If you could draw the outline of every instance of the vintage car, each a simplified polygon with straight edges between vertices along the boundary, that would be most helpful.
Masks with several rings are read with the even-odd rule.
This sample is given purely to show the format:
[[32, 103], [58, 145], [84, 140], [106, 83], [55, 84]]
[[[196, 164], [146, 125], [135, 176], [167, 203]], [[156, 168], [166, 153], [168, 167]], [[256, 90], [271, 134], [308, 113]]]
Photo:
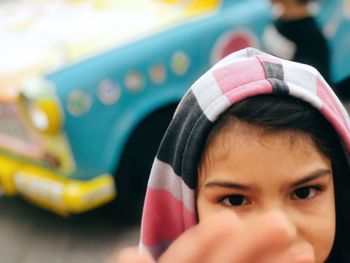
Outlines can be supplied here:
[[[20, 195], [39, 206], [63, 215], [75, 214], [98, 207], [118, 197], [116, 201], [127, 210], [138, 206], [142, 200], [151, 164], [163, 132], [172, 115], [177, 103], [195, 79], [221, 58], [233, 51], [249, 46], [264, 49], [264, 35], [271, 22], [271, 6], [267, 0], [195, 0], [191, 1], [161, 0], [100, 1], [87, 1], [81, 11], [81, 1], [60, 2], [59, 12], [51, 6], [53, 1], [39, 1], [34, 18], [49, 12], [44, 21], [28, 24], [27, 8], [19, 8], [18, 0], [15, 8], [9, 4], [0, 11], [0, 19], [6, 19], [0, 33], [7, 41], [0, 43], [0, 55], [7, 58], [0, 65], [0, 186], [4, 196]], [[327, 37], [331, 51], [332, 81], [339, 82], [350, 75], [348, 63], [350, 59], [350, 0], [323, 0], [315, 10], [319, 24]], [[90, 10], [104, 11], [103, 16]], [[36, 51], [41, 59], [32, 57]], [[28, 38], [29, 28], [34, 37]], [[75, 18], [83, 13], [81, 20]], [[29, 1], [31, 6], [37, 1]], [[22, 67], [15, 65], [20, 62]]]

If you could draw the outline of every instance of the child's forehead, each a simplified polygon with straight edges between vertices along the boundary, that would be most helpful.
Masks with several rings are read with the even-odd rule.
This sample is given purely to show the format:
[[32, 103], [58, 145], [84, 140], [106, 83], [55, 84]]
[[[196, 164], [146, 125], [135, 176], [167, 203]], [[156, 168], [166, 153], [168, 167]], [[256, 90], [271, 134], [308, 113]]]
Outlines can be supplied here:
[[249, 140], [249, 138], [257, 139], [263, 141], [265, 137], [273, 136], [280, 139], [282, 143], [285, 142], [296, 139], [311, 139], [307, 133], [295, 129], [283, 129], [273, 128], [262, 125], [251, 123], [247, 121], [241, 120], [237, 118], [233, 118], [229, 120], [224, 122], [216, 127], [215, 126], [208, 137], [208, 143], [214, 142], [216, 143], [231, 140], [232, 143], [237, 142], [241, 139], [244, 140]]
[[[231, 150], [239, 153], [240, 149], [253, 142], [268, 148], [272, 146], [268, 144], [282, 145], [285, 149], [287, 151], [294, 147], [301, 147], [306, 144], [312, 145], [316, 151], [318, 151], [316, 146], [311, 137], [307, 134], [303, 132], [295, 130], [282, 130], [270, 129], [260, 125], [252, 124], [235, 118], [225, 123], [217, 129], [214, 128], [208, 138], [203, 154], [204, 161], [213, 161], [222, 159], [226, 157]], [[272, 136], [274, 140], [269, 140]]]
[[232, 125], [233, 130], [231, 133], [227, 130], [219, 132], [208, 145], [201, 162], [198, 167], [198, 177], [197, 179], [200, 184], [209, 179], [208, 176], [212, 179], [213, 175], [220, 177], [232, 174], [241, 176], [253, 175], [254, 178], [266, 174], [279, 176], [280, 175], [288, 175], [287, 177], [307, 174], [310, 168], [315, 169], [330, 164], [330, 159], [320, 152], [313, 140], [306, 134], [296, 131], [268, 131], [254, 125], [244, 123], [240, 125]]

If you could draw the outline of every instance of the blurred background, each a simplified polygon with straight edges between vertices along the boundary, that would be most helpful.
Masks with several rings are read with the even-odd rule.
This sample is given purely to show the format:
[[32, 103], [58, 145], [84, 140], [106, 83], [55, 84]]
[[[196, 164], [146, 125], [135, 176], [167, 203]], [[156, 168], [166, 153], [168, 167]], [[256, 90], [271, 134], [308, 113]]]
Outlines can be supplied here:
[[110, 0], [0, 0], [0, 239], [0, 261], [8, 263], [73, 262], [105, 262], [111, 252], [124, 246], [137, 245], [142, 207], [148, 176], [159, 143], [179, 100], [194, 81], [219, 60], [234, 51], [247, 47], [255, 47], [283, 58], [315, 65], [348, 108], [350, 66], [350, 0], [344, 0]]
[[131, 225], [124, 222], [120, 222], [117, 218], [104, 209], [98, 209], [88, 213], [69, 218], [63, 218], [57, 215], [35, 207], [20, 199], [16, 198], [0, 199], [0, 246], [1, 262], [8, 263], [34, 263], [93, 262], [107, 262], [111, 253], [127, 246], [133, 246], [137, 245], [139, 236], [139, 228], [137, 224]]

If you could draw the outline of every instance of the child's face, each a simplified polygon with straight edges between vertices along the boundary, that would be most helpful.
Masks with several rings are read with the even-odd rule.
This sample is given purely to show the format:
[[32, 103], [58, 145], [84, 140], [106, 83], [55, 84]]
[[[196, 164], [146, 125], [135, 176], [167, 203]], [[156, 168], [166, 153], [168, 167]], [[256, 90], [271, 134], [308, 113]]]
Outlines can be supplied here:
[[335, 206], [332, 170], [330, 160], [320, 153], [310, 138], [300, 133], [277, 132], [273, 133], [264, 131], [255, 126], [239, 122], [230, 126], [230, 131], [219, 131], [210, 144], [204, 155], [203, 165], [199, 169], [197, 204], [199, 221], [224, 209], [230, 209], [242, 219], [252, 219], [257, 216], [272, 210], [277, 210], [283, 213], [288, 219], [291, 225], [297, 232], [295, 242], [308, 241], [315, 249], [316, 263], [325, 262], [333, 245], [335, 233]]

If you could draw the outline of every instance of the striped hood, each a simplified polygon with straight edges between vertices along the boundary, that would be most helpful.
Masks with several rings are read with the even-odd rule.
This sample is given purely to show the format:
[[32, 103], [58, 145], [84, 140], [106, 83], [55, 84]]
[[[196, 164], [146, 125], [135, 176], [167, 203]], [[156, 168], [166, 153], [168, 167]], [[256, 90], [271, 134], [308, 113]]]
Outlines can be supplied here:
[[205, 141], [216, 119], [221, 114], [232, 105], [246, 98], [262, 94], [289, 94], [308, 103], [320, 111], [323, 115], [332, 125], [342, 140], [347, 157], [350, 149], [350, 131], [349, 118], [344, 108], [329, 86], [314, 68], [303, 64], [283, 60], [254, 49], [248, 48], [229, 55], [204, 74], [187, 92], [180, 103], [162, 141], [153, 165], [148, 185], [143, 214], [141, 233], [141, 247], [150, 251], [155, 258], [159, 257], [173, 241], [187, 229], [197, 223], [195, 194], [197, 167]]

